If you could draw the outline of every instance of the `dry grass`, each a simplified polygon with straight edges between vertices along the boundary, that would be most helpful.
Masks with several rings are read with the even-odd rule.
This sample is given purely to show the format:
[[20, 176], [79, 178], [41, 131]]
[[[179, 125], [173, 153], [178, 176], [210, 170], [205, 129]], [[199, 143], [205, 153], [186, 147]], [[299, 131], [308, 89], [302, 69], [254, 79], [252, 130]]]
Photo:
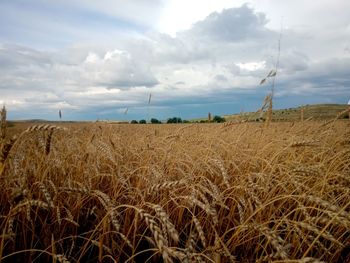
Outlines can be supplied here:
[[267, 129], [264, 124], [244, 123], [232, 125], [209, 124], [175, 125], [121, 125], [99, 124], [71, 127], [66, 130], [50, 125], [28, 128], [11, 141], [2, 139], [0, 210], [0, 262], [163, 262], [346, 262], [349, 258], [350, 226], [350, 131], [348, 122], [339, 121], [327, 123], [305, 121], [298, 123], [271, 123]]

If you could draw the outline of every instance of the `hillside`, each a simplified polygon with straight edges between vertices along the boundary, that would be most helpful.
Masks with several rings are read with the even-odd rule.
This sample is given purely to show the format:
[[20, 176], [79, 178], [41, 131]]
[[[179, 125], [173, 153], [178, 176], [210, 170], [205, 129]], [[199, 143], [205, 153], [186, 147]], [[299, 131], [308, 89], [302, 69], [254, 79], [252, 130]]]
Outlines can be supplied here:
[[[318, 120], [334, 118], [341, 112], [345, 110], [349, 106], [344, 104], [318, 104], [314, 105], [309, 105], [301, 106], [294, 108], [279, 109], [273, 110], [273, 120], [278, 121], [293, 121], [301, 119], [301, 112], [303, 108], [304, 119], [311, 119]], [[222, 116], [228, 121], [237, 120], [239, 119], [242, 120], [250, 120], [252, 121], [258, 119], [262, 114], [255, 112], [247, 112], [245, 113], [227, 115]], [[348, 118], [348, 114], [344, 114], [339, 118]], [[266, 115], [264, 114], [261, 116], [263, 117]]]

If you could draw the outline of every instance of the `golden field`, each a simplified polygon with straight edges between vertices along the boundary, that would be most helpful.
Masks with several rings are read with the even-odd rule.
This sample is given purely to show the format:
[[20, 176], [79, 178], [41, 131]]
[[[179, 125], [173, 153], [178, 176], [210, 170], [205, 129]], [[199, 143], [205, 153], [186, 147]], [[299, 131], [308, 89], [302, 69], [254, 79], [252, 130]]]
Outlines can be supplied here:
[[350, 123], [346, 121], [325, 122], [319, 121], [295, 122], [271, 123], [268, 128], [262, 123], [143, 125], [94, 123], [68, 126], [38, 125], [18, 133], [16, 139], [2, 141], [0, 192], [0, 262], [265, 262], [345, 262], [350, 259]]

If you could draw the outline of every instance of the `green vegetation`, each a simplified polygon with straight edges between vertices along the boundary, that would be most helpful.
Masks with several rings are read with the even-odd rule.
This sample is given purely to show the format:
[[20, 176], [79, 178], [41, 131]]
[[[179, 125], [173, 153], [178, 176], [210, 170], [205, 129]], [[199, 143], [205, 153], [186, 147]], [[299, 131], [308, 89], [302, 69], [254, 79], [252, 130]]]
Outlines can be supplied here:
[[222, 116], [215, 115], [213, 119], [213, 123], [214, 122], [220, 123], [225, 122], [225, 118], [221, 117]]
[[177, 117], [172, 117], [174, 118], [169, 118], [167, 121], [167, 123], [182, 123], [183, 122], [181, 118]]
[[159, 120], [155, 118], [151, 118], [150, 122], [153, 124], [161, 124], [161, 120], [160, 122]]

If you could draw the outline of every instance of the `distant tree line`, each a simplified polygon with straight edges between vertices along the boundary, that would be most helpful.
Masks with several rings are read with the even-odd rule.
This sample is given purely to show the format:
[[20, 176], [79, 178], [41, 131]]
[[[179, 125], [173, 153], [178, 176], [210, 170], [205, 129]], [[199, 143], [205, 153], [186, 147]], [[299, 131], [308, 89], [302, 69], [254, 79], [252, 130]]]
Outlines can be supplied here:
[[[213, 122], [220, 123], [225, 122], [225, 118], [221, 117], [222, 116], [215, 115], [212, 119], [211, 121], [205, 120], [197, 121], [197, 123], [204, 123]], [[166, 123], [170, 124], [183, 123], [189, 123], [191, 122], [187, 120], [183, 120], [179, 117], [174, 117], [167, 119]], [[146, 124], [147, 122], [146, 120], [142, 119], [138, 121], [137, 120], [133, 120], [129, 123], [134, 124]], [[159, 120], [155, 118], [151, 118], [150, 121], [151, 124], [160, 124], [163, 123]]]
[[161, 124], [162, 122], [155, 118], [151, 118], [150, 122], [153, 124]]
[[172, 117], [174, 118], [169, 118], [167, 121], [167, 123], [182, 123], [187, 121], [183, 121], [181, 118], [177, 117]]
[[216, 115], [215, 115], [212, 119], [210, 115], [210, 119], [208, 115], [208, 119], [205, 119], [197, 121], [197, 123], [222, 123], [226, 121], [226, 119], [220, 116]]

